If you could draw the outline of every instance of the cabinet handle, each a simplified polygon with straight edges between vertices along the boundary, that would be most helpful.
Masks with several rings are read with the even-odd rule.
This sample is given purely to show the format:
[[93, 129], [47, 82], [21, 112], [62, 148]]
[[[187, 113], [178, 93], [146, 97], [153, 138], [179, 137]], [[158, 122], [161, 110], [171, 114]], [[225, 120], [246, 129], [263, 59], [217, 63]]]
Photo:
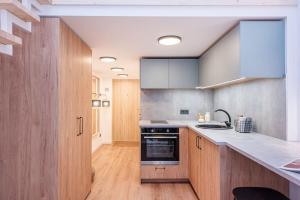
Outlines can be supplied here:
[[83, 134], [84, 130], [84, 124], [83, 117], [81, 117], [81, 134]]
[[165, 167], [155, 167], [155, 170], [165, 170]]
[[79, 130], [77, 136], [81, 136], [79, 135], [83, 134], [83, 118], [81, 117], [77, 117], [77, 120], [79, 120]]
[[196, 136], [196, 146], [198, 149], [198, 136]]
[[[201, 150], [202, 149], [200, 145], [199, 140], [198, 141], [198, 149]], [[198, 136], [200, 140], [202, 139], [200, 138], [202, 137]]]

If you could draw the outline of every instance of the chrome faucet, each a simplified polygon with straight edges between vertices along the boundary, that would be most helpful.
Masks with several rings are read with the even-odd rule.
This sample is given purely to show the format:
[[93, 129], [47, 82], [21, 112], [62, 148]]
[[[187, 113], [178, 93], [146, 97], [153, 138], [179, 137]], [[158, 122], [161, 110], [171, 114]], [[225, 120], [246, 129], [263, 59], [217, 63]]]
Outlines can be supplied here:
[[228, 121], [223, 122], [225, 123], [227, 127], [231, 127], [231, 117], [228, 112], [222, 109], [218, 109], [216, 110], [215, 111], [215, 112], [219, 112], [219, 111], [223, 112], [227, 115], [228, 119]]

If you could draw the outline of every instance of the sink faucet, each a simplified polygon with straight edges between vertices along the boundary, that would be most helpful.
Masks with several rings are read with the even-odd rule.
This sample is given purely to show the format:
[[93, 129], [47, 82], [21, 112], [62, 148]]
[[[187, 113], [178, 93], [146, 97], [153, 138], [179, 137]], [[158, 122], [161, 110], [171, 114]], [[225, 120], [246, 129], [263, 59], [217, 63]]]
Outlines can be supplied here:
[[219, 111], [223, 112], [227, 115], [228, 119], [228, 121], [223, 122], [225, 123], [227, 127], [231, 127], [231, 118], [228, 112], [222, 109], [218, 109], [216, 110], [215, 111], [215, 112], [219, 112]]

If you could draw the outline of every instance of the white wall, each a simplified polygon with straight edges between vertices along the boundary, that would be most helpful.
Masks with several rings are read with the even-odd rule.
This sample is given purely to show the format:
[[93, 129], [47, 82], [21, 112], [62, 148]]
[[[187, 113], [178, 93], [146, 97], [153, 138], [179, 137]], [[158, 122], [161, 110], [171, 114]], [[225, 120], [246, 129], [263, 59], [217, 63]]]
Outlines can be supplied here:
[[[111, 144], [112, 142], [112, 106], [108, 107], [100, 107], [99, 117], [100, 131], [100, 135], [97, 135], [92, 138], [92, 152], [94, 152], [103, 144]], [[103, 78], [98, 75], [94, 75], [100, 78], [100, 92], [101, 94], [105, 94], [105, 90], [109, 90], [106, 93], [106, 99], [104, 99], [105, 100], [109, 100], [111, 103], [110, 105], [112, 105], [112, 80], [111, 78]], [[103, 99], [102, 97], [101, 97], [102, 101]]]

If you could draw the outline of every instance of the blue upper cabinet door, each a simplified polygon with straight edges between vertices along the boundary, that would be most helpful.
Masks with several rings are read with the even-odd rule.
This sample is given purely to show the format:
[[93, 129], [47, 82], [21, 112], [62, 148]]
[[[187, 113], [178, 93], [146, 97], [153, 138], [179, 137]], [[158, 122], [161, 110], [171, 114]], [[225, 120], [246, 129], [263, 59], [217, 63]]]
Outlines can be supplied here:
[[193, 89], [198, 86], [199, 82], [199, 75], [198, 77], [199, 71], [198, 73], [199, 67], [199, 63], [198, 59], [170, 59], [169, 62], [169, 88], [174, 89]]
[[284, 21], [240, 21], [240, 57], [241, 73], [241, 77], [258, 78], [279, 78], [285, 76], [285, 28]]
[[169, 60], [167, 59], [141, 59], [140, 68], [140, 76], [141, 88], [144, 89], [165, 89], [169, 87], [168, 83], [169, 75], [168, 73], [169, 69]]

